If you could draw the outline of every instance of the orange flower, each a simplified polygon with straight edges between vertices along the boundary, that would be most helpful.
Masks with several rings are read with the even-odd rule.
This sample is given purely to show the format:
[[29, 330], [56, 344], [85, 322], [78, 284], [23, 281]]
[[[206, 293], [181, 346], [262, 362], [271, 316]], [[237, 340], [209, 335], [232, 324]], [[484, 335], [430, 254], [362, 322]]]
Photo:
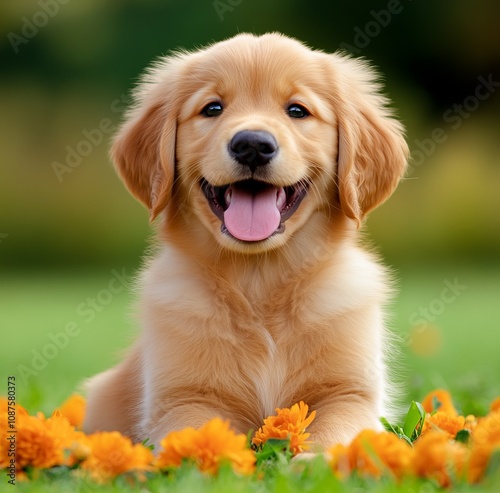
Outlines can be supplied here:
[[169, 433], [161, 442], [162, 449], [155, 464], [160, 468], [177, 467], [185, 460], [190, 460], [196, 463], [200, 470], [212, 474], [217, 473], [222, 463], [229, 463], [235, 472], [243, 474], [249, 474], [253, 472], [255, 467], [255, 453], [246, 447], [246, 436], [241, 434], [238, 435], [230, 429], [229, 421], [224, 421], [219, 418], [214, 418], [197, 430], [191, 427]]
[[[139, 478], [144, 477], [144, 472], [159, 468], [178, 467], [185, 460], [194, 462], [200, 470], [212, 474], [216, 474], [222, 464], [229, 463], [237, 473], [250, 474], [255, 470], [255, 453], [247, 447], [246, 437], [231, 430], [229, 422], [215, 418], [199, 429], [189, 428], [168, 434], [161, 442], [162, 448], [156, 461], [150, 450], [142, 445], [134, 445], [130, 439], [117, 432], [103, 432], [87, 436], [72, 425], [81, 426], [85, 410], [85, 400], [80, 395], [73, 395], [48, 419], [41, 413], [31, 417], [21, 405], [12, 406], [6, 398], [0, 398], [0, 441], [8, 446], [0, 446], [0, 469], [11, 466], [8, 437], [15, 429], [17, 479], [26, 478], [26, 468], [50, 468], [58, 465], [77, 466], [72, 474], [89, 476], [100, 483], [125, 472], [134, 471], [140, 473]], [[483, 479], [493, 454], [500, 452], [500, 398], [493, 401], [489, 415], [483, 418], [459, 416], [452, 403], [450, 393], [436, 389], [424, 398], [423, 405], [428, 414], [422, 434], [412, 447], [392, 433], [364, 430], [348, 446], [337, 444], [328, 451], [330, 466], [337, 476], [344, 478], [354, 473], [379, 478], [387, 473], [398, 480], [410, 474], [435, 481], [442, 487], [450, 486], [455, 478], [477, 483]], [[271, 438], [289, 439], [291, 453], [296, 454], [308, 448], [306, 428], [315, 419], [315, 412], [308, 413], [308, 406], [301, 402], [289, 408], [276, 409], [277, 415], [268, 417], [252, 439], [257, 447]], [[470, 431], [470, 440], [468, 445], [452, 440], [463, 429]]]
[[307, 440], [311, 433], [305, 433], [306, 428], [311, 424], [315, 417], [317, 411], [312, 411], [307, 418], [308, 406], [302, 402], [293, 405], [291, 408], [276, 409], [277, 415], [268, 417], [264, 421], [264, 425], [256, 432], [252, 442], [258, 446], [264, 443], [270, 438], [285, 439], [290, 439], [290, 451], [295, 455], [309, 448]]
[[[118, 432], [99, 432], [88, 436], [87, 439], [83, 444], [88, 447], [90, 452], [80, 465], [81, 469], [88, 472], [92, 478], [98, 482], [103, 482], [125, 472], [134, 471], [143, 471], [152, 469], [153, 453], [141, 444], [134, 445], [129, 438], [122, 435]], [[73, 448], [73, 453], [79, 452]]]
[[427, 394], [427, 395], [422, 402], [422, 406], [427, 413], [431, 413], [435, 411], [440, 411], [448, 414], [452, 416], [457, 416], [458, 414], [453, 404], [451, 396], [448, 391], [441, 389], [436, 389]]
[[[16, 466], [20, 471], [28, 466], [39, 468], [47, 468], [67, 463], [65, 452], [78, 439], [79, 435], [64, 416], [56, 412], [53, 416], [47, 419], [40, 412], [36, 417], [23, 413], [18, 414], [16, 421]], [[3, 446], [0, 455], [0, 465], [4, 465], [7, 458], [7, 452]]]
[[497, 451], [500, 451], [500, 410], [489, 413], [485, 418], [479, 419], [477, 424], [473, 430], [472, 435], [472, 443], [471, 458], [469, 466], [468, 477], [469, 481], [473, 483], [480, 481], [486, 471], [492, 454]]
[[448, 434], [437, 430], [431, 430], [417, 440], [414, 446], [414, 454], [412, 462], [413, 471], [416, 476], [435, 480], [443, 487], [450, 485], [452, 477], [461, 476], [465, 468], [465, 464], [468, 456], [468, 449], [464, 444], [450, 440]]
[[336, 475], [340, 478], [344, 479], [348, 477], [351, 473], [353, 469], [353, 466], [351, 466], [349, 454], [349, 447], [342, 444], [336, 444], [328, 450], [327, 455], [328, 461], [332, 469]]
[[490, 411], [500, 411], [500, 397], [497, 397], [497, 398], [493, 400], [490, 406]]
[[439, 430], [446, 433], [449, 438], [454, 438], [459, 431], [468, 427], [466, 420], [463, 416], [455, 416], [442, 411], [438, 411], [433, 414], [427, 415], [422, 434], [424, 434], [430, 430]]
[[58, 409], [69, 421], [72, 425], [81, 430], [85, 414], [86, 402], [82, 395], [74, 394], [68, 398]]
[[404, 441], [398, 438], [395, 434], [386, 432], [379, 432], [367, 429], [359, 433], [348, 447], [337, 445], [330, 449], [329, 453], [332, 457], [331, 465], [334, 470], [344, 477], [351, 472], [356, 471], [362, 474], [378, 478], [387, 472], [394, 475], [397, 479], [401, 479], [409, 469], [413, 454], [413, 449]]

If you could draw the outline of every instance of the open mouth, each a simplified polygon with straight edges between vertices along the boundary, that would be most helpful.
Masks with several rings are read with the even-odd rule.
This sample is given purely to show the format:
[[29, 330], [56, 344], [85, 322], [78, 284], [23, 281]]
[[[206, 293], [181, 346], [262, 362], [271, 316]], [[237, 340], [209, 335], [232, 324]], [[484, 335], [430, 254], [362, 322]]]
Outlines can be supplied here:
[[292, 186], [279, 187], [260, 181], [250, 179], [222, 186], [211, 185], [207, 180], [202, 179], [200, 185], [213, 212], [222, 222], [221, 231], [241, 241], [250, 242], [262, 241], [276, 234], [282, 233], [285, 228], [285, 221], [292, 216], [307, 193], [308, 187], [307, 182], [300, 182]]

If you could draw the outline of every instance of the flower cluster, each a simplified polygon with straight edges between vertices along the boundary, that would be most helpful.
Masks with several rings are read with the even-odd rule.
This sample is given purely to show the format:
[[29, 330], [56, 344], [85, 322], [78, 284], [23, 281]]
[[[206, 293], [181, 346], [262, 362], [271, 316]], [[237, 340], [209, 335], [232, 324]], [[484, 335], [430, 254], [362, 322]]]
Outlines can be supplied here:
[[500, 452], [500, 398], [494, 401], [488, 415], [482, 418], [471, 416], [460, 416], [453, 405], [450, 394], [442, 389], [431, 392], [421, 403], [427, 415], [419, 436], [413, 446], [393, 433], [364, 430], [347, 446], [337, 445], [329, 450], [331, 467], [341, 477], [346, 477], [355, 472], [360, 475], [378, 478], [383, 475], [391, 476], [397, 480], [410, 476], [433, 480], [442, 486], [450, 486], [454, 480], [478, 483], [484, 476], [493, 453]]
[[[0, 447], [0, 469], [10, 470], [14, 467], [19, 479], [27, 478], [26, 471], [64, 467], [72, 474], [89, 478], [97, 482], [104, 482], [125, 473], [142, 481], [149, 474], [172, 470], [186, 463], [191, 463], [206, 474], [216, 474], [225, 463], [238, 474], [246, 475], [254, 473], [258, 467], [259, 456], [269, 440], [286, 440], [292, 456], [308, 450], [310, 434], [305, 431], [315, 417], [315, 411], [310, 413], [307, 405], [301, 402], [289, 408], [276, 409], [276, 415], [266, 418], [262, 427], [253, 435], [251, 448], [245, 435], [235, 433], [228, 422], [215, 417], [199, 429], [189, 428], [169, 433], [161, 442], [161, 446], [155, 458], [150, 448], [142, 444], [133, 444], [130, 439], [117, 432], [101, 432], [87, 435], [81, 431], [85, 410], [85, 401], [81, 396], [73, 395], [48, 418], [41, 413], [30, 415], [22, 406], [16, 405], [15, 422], [16, 436], [15, 467], [7, 447]], [[477, 483], [486, 475], [493, 454], [500, 453], [500, 398], [493, 402], [488, 415], [480, 418], [459, 415], [448, 392], [437, 390], [430, 393], [422, 402], [421, 413], [426, 419], [418, 423], [413, 445], [410, 439], [401, 439], [397, 433], [364, 430], [348, 445], [335, 445], [326, 454], [333, 472], [342, 479], [352, 474], [375, 478], [387, 476], [399, 481], [407, 477], [423, 478], [447, 487], [458, 481]], [[9, 400], [0, 398], [0, 440], [5, 443], [13, 423], [9, 418]]]
[[255, 446], [260, 446], [272, 438], [279, 439], [288, 439], [290, 443], [289, 448], [293, 455], [308, 450], [309, 446], [307, 439], [311, 434], [305, 432], [306, 428], [315, 419], [316, 411], [312, 411], [308, 417], [308, 406], [302, 402], [293, 405], [291, 408], [276, 409], [277, 415], [268, 417], [264, 421], [264, 425], [256, 432], [252, 441]]
[[[95, 480], [101, 482], [122, 473], [132, 471], [144, 471], [152, 469], [153, 453], [142, 445], [133, 445], [130, 439], [117, 432], [104, 432], [87, 435], [80, 431], [85, 411], [85, 401], [80, 395], [73, 395], [47, 419], [41, 412], [31, 417], [21, 405], [16, 406], [15, 424], [10, 421], [15, 427], [16, 438], [15, 459], [15, 467], [18, 472], [22, 472], [28, 468], [46, 469], [56, 466], [77, 466]], [[0, 438], [3, 444], [12, 428], [7, 418], [9, 406], [7, 399], [0, 399]], [[2, 447], [0, 451], [0, 468], [10, 468], [12, 464], [9, 449]]]

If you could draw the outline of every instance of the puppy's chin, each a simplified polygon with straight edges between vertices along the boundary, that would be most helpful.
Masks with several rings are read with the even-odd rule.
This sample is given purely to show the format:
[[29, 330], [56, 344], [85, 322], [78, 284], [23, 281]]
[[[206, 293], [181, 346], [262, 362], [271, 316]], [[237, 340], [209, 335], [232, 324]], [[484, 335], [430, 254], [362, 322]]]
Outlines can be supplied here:
[[262, 253], [276, 249], [284, 245], [289, 240], [290, 234], [286, 230], [280, 233], [275, 234], [266, 239], [255, 241], [244, 241], [237, 239], [227, 232], [221, 227], [216, 235], [216, 238], [220, 245], [228, 249], [239, 253], [248, 254], [255, 254]]

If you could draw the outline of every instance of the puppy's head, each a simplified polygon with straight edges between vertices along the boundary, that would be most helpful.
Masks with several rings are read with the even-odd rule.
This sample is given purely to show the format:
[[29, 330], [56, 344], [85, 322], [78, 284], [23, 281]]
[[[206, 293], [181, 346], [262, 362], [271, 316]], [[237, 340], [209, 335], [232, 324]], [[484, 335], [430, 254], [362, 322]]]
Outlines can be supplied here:
[[132, 193], [148, 207], [153, 218], [167, 209], [166, 223], [177, 223], [184, 218], [184, 232], [191, 222], [193, 232], [202, 225], [223, 247], [242, 252], [264, 251], [281, 246], [318, 214], [326, 218], [345, 216], [359, 225], [364, 216], [392, 193], [405, 169], [408, 151], [400, 124], [392, 118], [381, 95], [373, 72], [364, 62], [311, 50], [296, 41], [277, 34], [258, 36], [243, 34], [193, 53], [180, 53], [163, 59], [146, 75], [136, 92], [136, 103], [114, 141], [112, 155], [119, 172]]

